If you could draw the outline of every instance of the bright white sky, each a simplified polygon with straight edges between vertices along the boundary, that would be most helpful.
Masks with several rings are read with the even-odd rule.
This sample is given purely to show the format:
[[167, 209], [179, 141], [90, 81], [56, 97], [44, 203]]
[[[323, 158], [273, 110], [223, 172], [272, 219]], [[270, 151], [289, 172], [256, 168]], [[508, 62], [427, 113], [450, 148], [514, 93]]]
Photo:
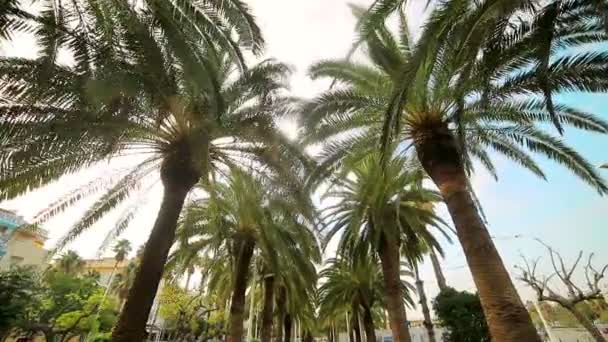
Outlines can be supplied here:
[[[354, 30], [355, 21], [347, 4], [352, 3], [366, 6], [370, 4], [371, 0], [249, 0], [267, 41], [267, 56], [276, 58], [293, 66], [296, 71], [292, 79], [292, 90], [295, 95], [310, 97], [327, 88], [328, 82], [313, 82], [306, 77], [306, 71], [309, 65], [321, 59], [340, 58], [344, 56], [351, 46], [355, 38]], [[59, 182], [15, 200], [1, 203], [1, 207], [14, 210], [28, 219], [47, 205], [78, 185], [85, 184], [93, 178], [107, 175], [111, 167], [106, 165], [90, 171], [73, 176], [67, 176]], [[158, 208], [161, 191], [160, 187], [156, 187], [141, 208], [141, 212], [123, 236], [133, 242], [135, 248], [146, 240]], [[460, 247], [456, 245], [446, 249], [445, 273], [450, 285], [462, 290], [475, 290]], [[108, 216], [87, 233], [73, 243], [70, 247], [86, 258], [95, 257], [99, 246], [106, 232], [110, 229], [120, 213], [116, 212]], [[56, 241], [94, 201], [94, 196], [43, 225], [50, 233], [49, 245]], [[35, 54], [36, 47], [33, 41], [23, 38], [10, 45], [0, 46], [0, 55], [6, 55], [30, 57]], [[422, 1], [412, 1], [413, 5], [408, 9], [410, 25], [415, 37], [419, 27], [425, 18]], [[491, 187], [494, 182], [487, 174], [481, 173], [473, 178], [473, 184], [482, 199], [492, 197]], [[432, 298], [438, 293], [430, 266], [425, 264], [422, 268], [422, 277], [426, 281], [427, 297]], [[506, 248], [519, 248], [517, 240], [505, 235], [495, 241], [502, 251]], [[518, 282], [520, 291], [525, 298], [531, 298], [529, 290], [523, 290]], [[409, 315], [415, 319], [421, 318], [421, 314], [417, 309]], [[295, 129], [293, 124], [286, 123], [285, 127], [288, 132]], [[584, 246], [574, 246], [566, 252], [572, 252]]]

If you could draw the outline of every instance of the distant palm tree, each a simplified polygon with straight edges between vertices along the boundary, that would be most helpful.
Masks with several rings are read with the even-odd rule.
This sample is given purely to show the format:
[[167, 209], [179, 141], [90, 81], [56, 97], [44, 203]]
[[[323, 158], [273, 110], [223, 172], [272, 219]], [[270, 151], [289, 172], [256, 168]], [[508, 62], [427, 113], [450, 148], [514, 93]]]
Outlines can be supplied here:
[[120, 303], [120, 309], [121, 311], [127, 298], [129, 290], [133, 284], [135, 277], [137, 269], [139, 266], [137, 259], [131, 261], [123, 268], [121, 272], [116, 275], [113, 280], [111, 286], [111, 291], [117, 295]]
[[114, 259], [115, 259], [115, 263], [107, 283], [107, 289], [106, 293], [111, 287], [112, 281], [115, 274], [117, 268], [119, 264], [125, 260], [127, 256], [131, 251], [132, 249], [130, 241], [124, 239], [120, 239], [122, 240], [117, 241], [112, 250], [115, 254]]
[[[213, 187], [202, 187], [209, 193], [209, 197], [201, 200], [194, 201], [187, 206], [180, 220], [178, 231], [189, 230], [193, 237], [198, 237], [189, 248], [217, 258], [225, 265], [230, 261], [229, 268], [211, 266], [212, 270], [222, 273], [209, 275], [212, 288], [216, 286], [231, 290], [229, 329], [228, 341], [240, 341], [243, 337], [243, 325], [245, 317], [245, 295], [251, 279], [250, 274], [254, 257], [262, 260], [266, 286], [266, 296], [273, 296], [275, 275], [290, 272], [289, 279], [286, 283], [290, 291], [308, 292], [316, 283], [316, 273], [313, 261], [320, 261], [320, 252], [310, 228], [312, 206], [308, 198], [302, 197], [295, 189], [278, 179], [256, 177], [234, 168], [225, 181], [216, 183]], [[272, 330], [272, 324], [265, 323], [262, 333], [266, 341]]]
[[63, 254], [59, 258], [56, 263], [56, 269], [68, 275], [77, 275], [83, 271], [85, 266], [85, 262], [74, 250], [69, 250]]
[[[364, 255], [348, 259], [341, 258], [326, 260], [324, 269], [319, 274], [321, 284], [319, 288], [319, 313], [320, 317], [343, 316], [344, 310], [350, 313], [350, 328], [359, 327], [359, 317], [361, 317], [367, 341], [376, 341], [375, 326], [372, 313], [374, 306], [380, 303], [384, 305], [384, 284], [382, 270], [373, 256]], [[411, 277], [412, 273], [406, 268], [401, 269], [401, 283], [404, 302], [414, 304], [409, 292], [416, 290], [413, 286], [403, 279], [406, 277]]]
[[[484, 166], [491, 174], [496, 175], [491, 153], [500, 154], [544, 179], [545, 174], [528, 152], [539, 154], [566, 167], [601, 194], [608, 193], [608, 188], [596, 168], [560, 139], [547, 132], [547, 124], [557, 126], [560, 131], [566, 126], [601, 133], [608, 133], [608, 123], [592, 114], [555, 101], [554, 94], [572, 92], [605, 93], [608, 89], [605, 19], [606, 1], [573, 1], [451, 0], [438, 2], [417, 41], [412, 41], [404, 14], [399, 12], [401, 30], [395, 35], [385, 25], [384, 18], [360, 34], [370, 64], [340, 60], [321, 62], [311, 68], [312, 77], [334, 79], [336, 86], [308, 103], [304, 109], [309, 142], [323, 147], [320, 164], [329, 171], [357, 149], [375, 150], [380, 144], [384, 153], [383, 161], [389, 160], [395, 143], [403, 151], [413, 151], [445, 199], [478, 290], [492, 335], [497, 340], [539, 341], [536, 331], [487, 230], [469, 180], [474, 165]], [[387, 0], [376, 4], [404, 2]], [[392, 6], [389, 12], [400, 8]]]
[[324, 196], [338, 201], [323, 212], [327, 229], [325, 236], [326, 242], [340, 232], [339, 253], [362, 253], [359, 251], [372, 251], [378, 255], [383, 273], [385, 301], [394, 341], [409, 340], [409, 330], [406, 324], [407, 319], [403, 301], [404, 296], [400, 278], [401, 249], [405, 246], [422, 242], [439, 249], [440, 245], [429, 228], [434, 227], [439, 233], [446, 234], [443, 230], [444, 222], [424, 206], [428, 203], [432, 203], [440, 200], [440, 194], [420, 186], [424, 174], [402, 157], [396, 157], [387, 161], [385, 169], [380, 164], [380, 153], [374, 153], [360, 157], [356, 153], [350, 155], [351, 159], [344, 161], [344, 166], [337, 178], [336, 183]]

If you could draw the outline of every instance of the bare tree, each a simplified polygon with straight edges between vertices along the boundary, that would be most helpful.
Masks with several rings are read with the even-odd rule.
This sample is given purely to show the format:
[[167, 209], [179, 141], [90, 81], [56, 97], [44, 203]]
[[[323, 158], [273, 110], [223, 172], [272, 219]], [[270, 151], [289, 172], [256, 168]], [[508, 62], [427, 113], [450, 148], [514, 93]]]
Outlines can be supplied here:
[[[539, 258], [531, 262], [523, 256], [524, 266], [517, 266], [522, 272], [520, 279], [530, 287], [535, 290], [538, 301], [547, 301], [556, 303], [569, 311], [592, 336], [597, 342], [606, 342], [606, 340], [594, 324], [576, 308], [576, 304], [590, 300], [603, 299], [599, 283], [604, 278], [605, 274], [608, 269], [608, 264], [599, 270], [592, 265], [593, 253], [589, 254], [586, 265], [583, 267], [586, 281], [586, 286], [577, 285], [572, 278], [583, 257], [583, 252], [580, 251], [574, 263], [569, 267], [567, 267], [561, 255], [556, 251], [542, 241], [538, 240], [541, 244], [547, 248], [554, 271], [550, 276], [537, 275], [537, 267]], [[549, 281], [556, 276], [567, 289], [567, 294], [561, 294], [550, 287]]]

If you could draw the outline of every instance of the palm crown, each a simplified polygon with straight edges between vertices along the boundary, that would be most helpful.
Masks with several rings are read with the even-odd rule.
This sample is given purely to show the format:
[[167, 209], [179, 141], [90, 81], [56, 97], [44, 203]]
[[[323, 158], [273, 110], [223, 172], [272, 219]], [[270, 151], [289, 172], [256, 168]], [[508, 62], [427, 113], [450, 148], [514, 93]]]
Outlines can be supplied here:
[[[373, 309], [376, 304], [383, 304], [384, 300], [383, 291], [384, 284], [382, 278], [382, 271], [375, 258], [368, 256], [364, 257], [358, 257], [330, 259], [325, 262], [325, 268], [318, 274], [321, 281], [319, 288], [320, 305], [319, 303], [320, 317], [330, 320], [344, 316], [340, 313], [353, 309]], [[402, 279], [403, 302], [413, 306], [413, 300], [410, 294], [415, 289], [410, 283]], [[413, 274], [403, 265], [401, 272], [402, 278], [410, 278]]]
[[445, 235], [445, 222], [426, 206], [441, 199], [437, 192], [424, 188], [421, 184], [424, 174], [419, 171], [404, 157], [396, 157], [390, 160], [384, 169], [380, 163], [380, 153], [375, 153], [359, 158], [354, 156], [355, 161], [345, 167], [338, 183], [323, 196], [339, 201], [334, 205], [330, 206], [323, 211], [324, 221], [328, 228], [324, 240], [329, 241], [339, 232], [343, 232], [340, 241], [339, 250], [345, 254], [360, 253], [361, 243], [377, 247], [382, 239], [390, 239], [400, 245], [411, 246], [421, 244], [431, 245], [440, 250], [441, 247], [429, 228], [434, 227], [439, 232]]
[[59, 258], [56, 263], [56, 268], [60, 271], [66, 274], [71, 275], [75, 275], [83, 271], [85, 264], [84, 260], [73, 250], [69, 250]]
[[116, 263], [124, 261], [132, 249], [130, 241], [129, 241], [125, 239], [120, 239], [122, 240], [117, 241], [112, 250], [115, 254], [115, 260], [118, 262]]
[[[212, 10], [221, 4], [211, 1], [203, 10], [194, 6], [188, 19], [167, 17], [166, 13], [189, 14], [183, 11], [169, 11], [154, 6], [188, 6], [188, 1], [153, 3], [145, 12], [115, 2], [107, 8], [94, 8], [94, 2], [73, 2], [85, 10], [86, 20], [81, 24], [91, 29], [79, 35], [73, 34], [58, 40], [74, 54], [75, 64], [68, 66], [50, 63], [45, 55], [33, 60], [6, 57], [0, 61], [2, 101], [0, 110], [1, 126], [0, 184], [3, 198], [10, 198], [50, 182], [67, 173], [76, 172], [103, 160], [128, 155], [128, 166], [112, 178], [114, 186], [89, 210], [60, 243], [61, 247], [126, 198], [134, 189], [147, 189], [150, 185], [148, 176], [160, 170], [163, 175], [174, 171], [191, 183], [226, 165], [242, 165], [244, 161], [252, 159], [264, 165], [280, 165], [284, 171], [290, 165], [283, 157], [283, 138], [274, 125], [274, 118], [285, 101], [277, 93], [285, 87], [284, 79], [289, 70], [285, 65], [268, 60], [244, 71], [243, 62], [220, 43], [195, 44], [201, 34], [198, 20], [209, 18], [199, 11]], [[42, 222], [84, 196], [107, 186], [109, 176], [105, 176], [75, 190], [40, 213], [36, 220]], [[215, 35], [230, 39], [229, 28], [254, 36], [244, 40], [257, 47], [261, 42], [254, 28], [215, 27]], [[232, 13], [241, 2], [225, 1], [221, 12], [235, 21], [234, 25], [246, 25], [248, 13]], [[116, 226], [123, 229], [136, 208], [124, 212]], [[113, 12], [107, 18], [94, 10]], [[35, 20], [44, 22], [45, 12]], [[66, 4], [65, 11], [77, 9]], [[42, 68], [48, 77], [41, 77]]]
[[[574, 14], [584, 11], [586, 7], [582, 5], [560, 11], [559, 28], [552, 40], [546, 70], [539, 63], [539, 57], [531, 46], [535, 44], [541, 12], [527, 19], [523, 14], [519, 25], [487, 20], [480, 24], [484, 29], [465, 33], [475, 19], [487, 13], [490, 1], [479, 7], [464, 5], [459, 14], [464, 16], [449, 27], [445, 17], [457, 13], [450, 7], [461, 2], [452, 1], [435, 9], [418, 43], [412, 42], [403, 13], [399, 33], [395, 35], [383, 24], [362, 36], [367, 55], [372, 64], [338, 60], [321, 62], [310, 68], [312, 78], [333, 78], [341, 87], [328, 91], [305, 105], [303, 111], [309, 131], [307, 142], [314, 143], [325, 142], [326, 147], [321, 155], [325, 167], [329, 167], [342, 159], [356, 146], [372, 149], [381, 138], [396, 137], [404, 150], [432, 139], [441, 131], [459, 136], [465, 161], [469, 170], [473, 167], [469, 160], [477, 160], [496, 177], [491, 153], [503, 155], [543, 178], [545, 174], [527, 151], [540, 154], [563, 165], [603, 194], [608, 188], [594, 167], [575, 151], [543, 129], [546, 122], [602, 133], [608, 133], [608, 123], [591, 114], [552, 100], [543, 100], [543, 88], [538, 75], [542, 72], [551, 84], [551, 93], [606, 90], [605, 67], [608, 55], [588, 44], [605, 40], [605, 34], [595, 20], [583, 24]], [[442, 46], [436, 47], [432, 44], [439, 22], [445, 26], [446, 38], [441, 40]], [[406, 89], [399, 98], [398, 102], [393, 92]], [[436, 48], [432, 52], [420, 51], [428, 46]], [[472, 40], [463, 42], [463, 36]], [[384, 120], [388, 109], [390, 116]], [[465, 44], [479, 44], [470, 47]]]

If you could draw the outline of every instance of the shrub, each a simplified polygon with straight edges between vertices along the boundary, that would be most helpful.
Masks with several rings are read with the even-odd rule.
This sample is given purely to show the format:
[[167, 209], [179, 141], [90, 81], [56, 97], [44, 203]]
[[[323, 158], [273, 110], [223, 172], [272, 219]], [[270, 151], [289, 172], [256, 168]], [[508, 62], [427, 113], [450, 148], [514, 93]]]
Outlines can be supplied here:
[[444, 335], [444, 341], [449, 342], [485, 342], [491, 340], [485, 317], [483, 313], [480, 301], [479, 296], [465, 291], [460, 292], [452, 288], [448, 288], [440, 293], [435, 299], [432, 306], [446, 331]]

